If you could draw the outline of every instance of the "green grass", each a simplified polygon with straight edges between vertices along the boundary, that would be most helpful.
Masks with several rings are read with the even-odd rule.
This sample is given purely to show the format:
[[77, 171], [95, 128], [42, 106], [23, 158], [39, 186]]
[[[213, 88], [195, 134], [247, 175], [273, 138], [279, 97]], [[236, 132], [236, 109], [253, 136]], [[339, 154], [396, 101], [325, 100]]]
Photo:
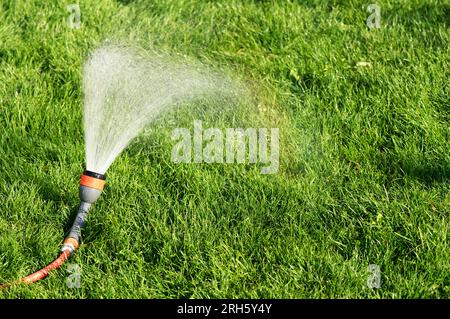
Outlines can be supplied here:
[[[0, 291], [0, 298], [235, 298], [448, 298], [450, 294], [450, 166], [449, 39], [450, 3], [442, 0], [377, 1], [381, 8], [381, 29], [370, 30], [365, 26], [367, 1], [311, 0], [299, 4], [282, 1], [80, 1], [82, 24], [80, 29], [69, 29], [65, 22], [69, 1], [4, 1], [0, 7], [0, 282], [24, 276], [53, 260], [78, 206], [78, 178], [85, 165], [82, 121], [81, 67], [87, 54], [107, 38], [122, 39], [145, 48], [155, 47], [173, 54], [183, 54], [227, 70], [246, 81], [254, 94], [253, 104], [241, 105], [230, 119], [206, 112], [200, 116], [208, 126], [229, 127], [279, 127], [282, 136], [280, 173], [262, 176], [253, 165], [175, 164], [170, 161], [172, 128], [190, 127], [199, 114], [171, 115], [156, 122], [149, 137], [131, 145], [108, 170], [108, 187], [90, 214], [82, 246], [70, 262], [78, 264], [82, 270], [80, 290], [66, 287], [67, 265], [37, 284]], [[380, 290], [366, 287], [369, 263], [381, 267], [382, 283]], [[357, 67], [359, 61], [370, 62], [371, 67]]]

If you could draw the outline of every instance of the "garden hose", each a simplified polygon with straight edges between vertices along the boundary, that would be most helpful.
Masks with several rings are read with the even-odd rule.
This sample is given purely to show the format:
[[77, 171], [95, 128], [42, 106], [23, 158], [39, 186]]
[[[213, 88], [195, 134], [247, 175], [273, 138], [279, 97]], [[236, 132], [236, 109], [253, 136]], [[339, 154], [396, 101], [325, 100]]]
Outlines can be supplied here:
[[59, 268], [75, 251], [79, 247], [81, 235], [81, 231], [84, 225], [89, 210], [91, 206], [99, 197], [105, 185], [105, 175], [86, 170], [81, 177], [79, 191], [79, 197], [81, 201], [75, 220], [68, 234], [64, 240], [59, 257], [42, 269], [19, 280], [11, 283], [0, 285], [0, 288], [6, 288], [17, 284], [24, 283], [30, 284], [43, 279], [48, 276], [49, 272]]

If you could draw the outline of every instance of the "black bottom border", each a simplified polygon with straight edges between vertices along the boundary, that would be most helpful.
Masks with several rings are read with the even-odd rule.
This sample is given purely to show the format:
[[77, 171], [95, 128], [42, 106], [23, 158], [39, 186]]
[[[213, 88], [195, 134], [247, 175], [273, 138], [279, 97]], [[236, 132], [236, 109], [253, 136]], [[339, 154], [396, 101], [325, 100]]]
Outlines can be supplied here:
[[113, 299], [90, 300], [69, 299], [62, 300], [56, 299], [39, 300], [35, 299], [7, 300], [0, 300], [0, 309], [10, 308], [16, 315], [23, 311], [43, 311], [48, 312], [57, 307], [69, 308], [76, 311], [82, 309], [95, 312], [97, 307], [99, 311], [123, 313], [142, 313], [150, 315], [163, 315], [168, 317], [187, 318], [273, 318], [307, 317], [312, 314], [317, 315], [355, 315], [359, 316], [388, 314], [393, 310], [400, 310], [403, 315], [407, 312], [416, 313], [421, 310], [426, 310], [428, 316], [433, 312], [437, 314], [450, 308], [450, 299], [433, 300], [429, 299], [362, 300], [340, 299], [241, 299]]

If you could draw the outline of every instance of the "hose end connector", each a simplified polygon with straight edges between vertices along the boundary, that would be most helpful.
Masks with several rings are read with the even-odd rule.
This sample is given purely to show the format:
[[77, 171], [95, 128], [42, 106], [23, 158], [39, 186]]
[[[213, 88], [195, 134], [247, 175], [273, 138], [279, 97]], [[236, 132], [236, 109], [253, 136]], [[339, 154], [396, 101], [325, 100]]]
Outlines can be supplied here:
[[79, 246], [79, 242], [74, 238], [70, 237], [66, 237], [63, 243], [63, 245], [61, 249], [61, 252], [68, 251], [70, 256], [71, 255], [72, 255]]

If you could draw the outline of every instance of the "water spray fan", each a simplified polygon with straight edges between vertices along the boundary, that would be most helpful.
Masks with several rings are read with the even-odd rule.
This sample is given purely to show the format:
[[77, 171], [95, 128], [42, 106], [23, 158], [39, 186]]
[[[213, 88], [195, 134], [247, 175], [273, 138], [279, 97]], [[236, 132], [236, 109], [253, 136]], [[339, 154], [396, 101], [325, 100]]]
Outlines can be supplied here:
[[106, 45], [95, 50], [86, 61], [83, 72], [85, 148], [86, 152], [86, 169], [81, 177], [79, 189], [80, 206], [73, 224], [63, 243], [59, 257], [42, 269], [17, 281], [0, 286], [4, 288], [20, 283], [32, 283], [47, 277], [50, 271], [57, 269], [76, 251], [80, 244], [81, 232], [92, 204], [99, 198], [105, 186], [105, 173], [115, 159], [130, 142], [154, 119], [161, 113], [180, 102], [184, 102], [213, 93], [223, 92], [230, 84], [223, 78], [204, 67], [183, 63], [176, 63], [169, 58], [158, 54], [144, 56], [133, 48], [117, 45]]

